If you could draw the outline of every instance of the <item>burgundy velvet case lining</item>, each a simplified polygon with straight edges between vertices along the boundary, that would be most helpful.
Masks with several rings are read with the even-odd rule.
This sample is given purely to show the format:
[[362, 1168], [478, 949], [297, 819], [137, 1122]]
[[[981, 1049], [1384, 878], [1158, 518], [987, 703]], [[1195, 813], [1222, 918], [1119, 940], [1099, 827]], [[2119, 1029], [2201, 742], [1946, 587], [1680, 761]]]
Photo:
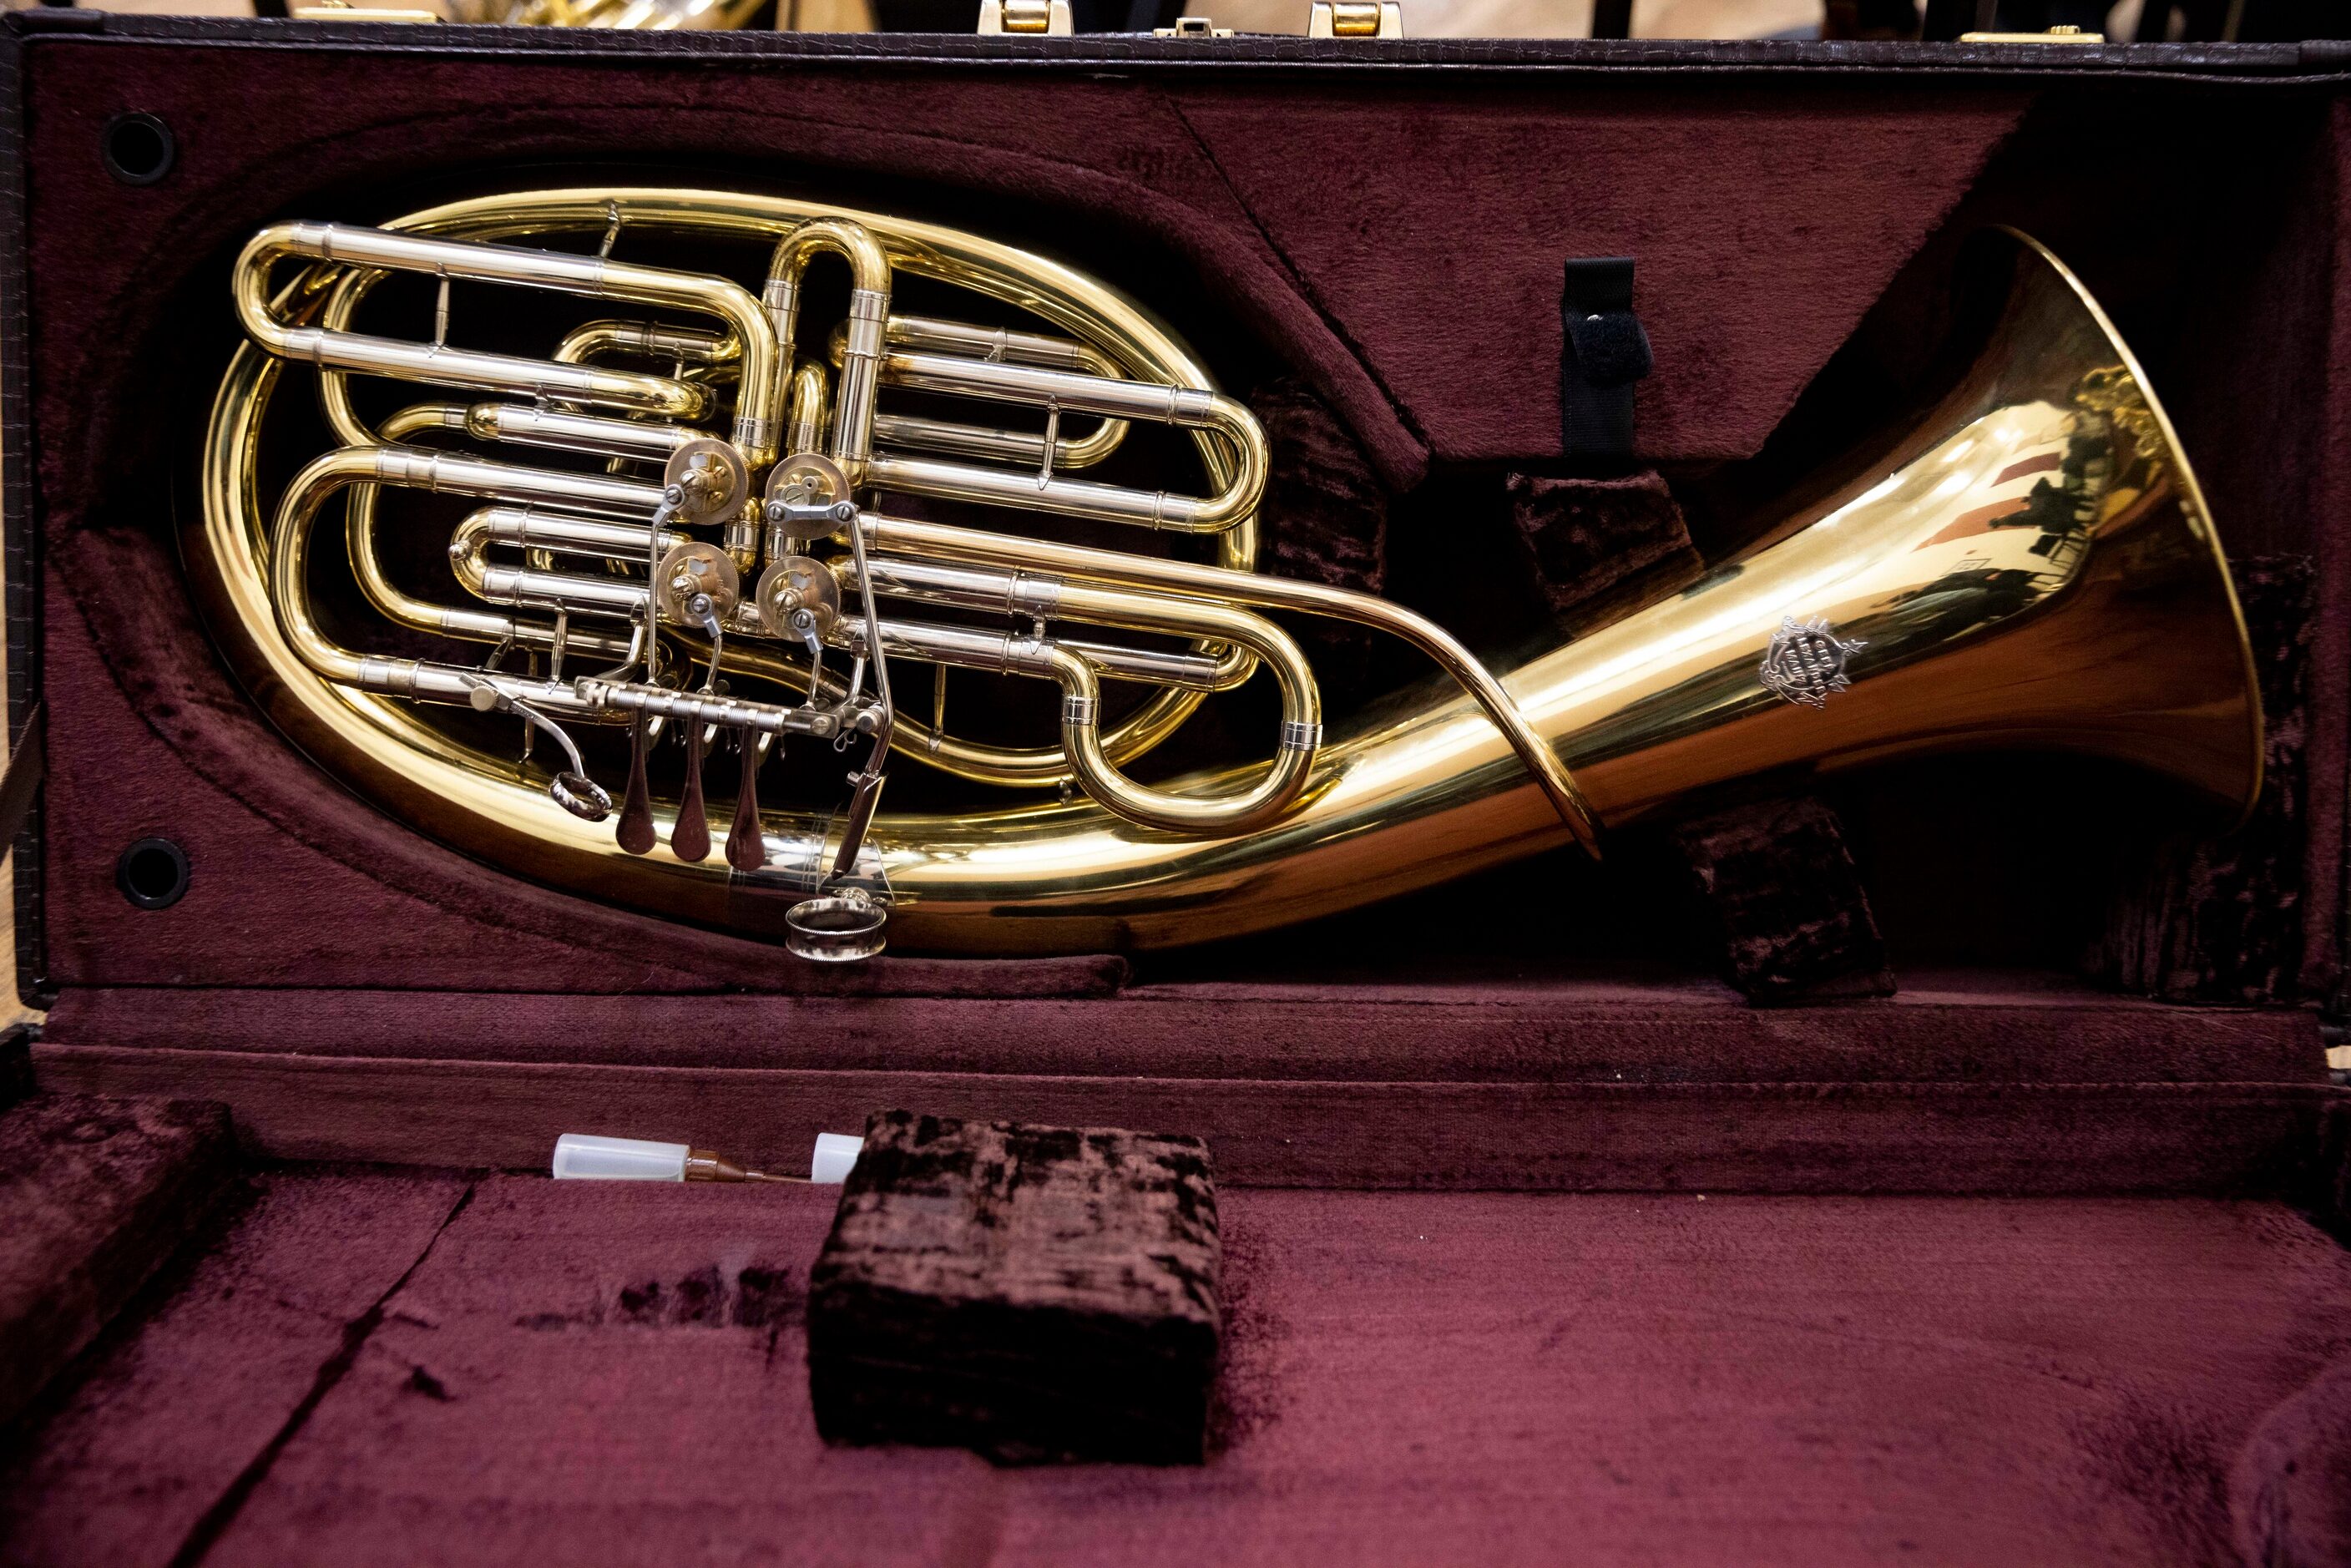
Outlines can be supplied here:
[[[52, 980], [65, 991], [39, 1060], [58, 1086], [227, 1093], [266, 1151], [381, 1156], [413, 1148], [398, 1108], [433, 1105], [456, 1129], [422, 1158], [536, 1161], [543, 1122], [632, 1094], [659, 1115], [774, 1139], [776, 1094], [800, 1096], [792, 1118], [844, 1117], [926, 1090], [949, 1112], [1231, 1128], [1241, 1180], [1667, 1186], [1687, 1179], [1962, 1190], [2128, 1186], [2169, 1168], [2191, 1189], [2275, 1190], [2314, 1113], [2319, 1054], [2307, 1016], [2127, 1012], [2110, 1000], [2080, 1003], [2080, 1025], [2127, 1017], [2149, 1051], [2092, 1069], [2080, 1035], [2045, 1032], [2045, 1055], [1945, 1067], [1929, 1084], [1821, 1092], [1807, 1083], [1904, 1076], [1879, 1051], [1936, 1053], [1919, 1011], [1824, 1011], [1817, 1029], [1855, 1049], [1818, 1074], [1767, 1071], [1770, 1084], [1623, 1089], [1563, 1061], [1597, 1040], [1644, 1082], [1677, 1059], [1736, 1080], [1746, 1043], [1719, 1018], [1648, 1050], [1626, 1016], [1569, 987], [1527, 1004], [1544, 1049], [1502, 1071], [1426, 1045], [1423, 1000], [1301, 996], [1251, 1019], [1201, 991], [1180, 1029], [1113, 1009], [1119, 959], [982, 966], [894, 961], [832, 984], [870, 1001], [750, 1009], [690, 993], [778, 988], [772, 948], [642, 919], [519, 883], [423, 842], [291, 756], [210, 653], [142, 479], [162, 472], [160, 375], [141, 373], [171, 308], [214, 298], [181, 287], [267, 215], [382, 216], [360, 198], [497, 150], [515, 162], [577, 155], [581, 124], [649, 159], [766, 160], [822, 185], [880, 175], [1088, 216], [1191, 267], [1343, 414], [1392, 483], [1410, 483], [1432, 462], [1538, 457], [1556, 447], [1557, 256], [1636, 251], [1660, 373], [1642, 390], [1645, 456], [1681, 460], [1751, 454], [1900, 268], [1946, 224], [2029, 100], [2021, 82], [1582, 83], [1576, 95], [1468, 77], [1327, 82], [1215, 72], [1010, 74], [779, 59], [732, 73], [660, 57], [437, 55], [405, 39], [399, 62], [326, 44], [252, 49], [158, 41], [220, 37], [199, 26], [130, 37], [39, 37], [23, 47], [33, 421], [46, 596], [39, 680], [54, 711], [44, 897]], [[2314, 696], [2313, 950], [2329, 948], [2343, 690], [2331, 672]], [[166, 830], [211, 868], [174, 910], [131, 917], [111, 884], [117, 846]], [[139, 190], [110, 182], [91, 151], [106, 118], [128, 106], [162, 114], [183, 141], [172, 182]], [[2342, 666], [2341, 528], [2319, 526], [2323, 616], [2314, 668]], [[2165, 1165], [2196, 1144], [2197, 1091], [2133, 1095], [2130, 1085], [2173, 1077], [2209, 1084], [2220, 1139], [2205, 1164]], [[1979, 1152], [1904, 1176], [1885, 1154], [1937, 1122]], [[2211, 1028], [2258, 1042], [2268, 1087], [2200, 1061]], [[2314, 451], [2310, 514], [2339, 519], [2345, 443]], [[1296, 1071], [1300, 1040], [1360, 1028], [1355, 1065]], [[2127, 1131], [2032, 1174], [2032, 1151], [2061, 1146], [2120, 1103]], [[1229, 1052], [1224, 1070], [1121, 1062], [1156, 1027], [1168, 1051]], [[1412, 1104], [1436, 1105], [1450, 1163], [1415, 1165]], [[1953, 1029], [1981, 1041], [2018, 1024], [2014, 1011], [1963, 1000]], [[1749, 1099], [1773, 1105], [1782, 1135], [1722, 1140]], [[1657, 1124], [1608, 1147], [1604, 1126], [1641, 1095]], [[887, 996], [1032, 998], [937, 1014]], [[934, 1041], [999, 1030], [968, 1066]], [[1517, 1161], [1518, 1134], [1549, 1117], [1542, 1148]], [[2062, 1108], [1987, 1134], [2020, 1103]], [[1742, 157], [1719, 155], [1725, 116], [1737, 120]], [[2326, 418], [2351, 423], [2351, 392], [2332, 392]], [[1475, 1038], [1495, 1021], [1472, 1010], [1450, 1027]]]

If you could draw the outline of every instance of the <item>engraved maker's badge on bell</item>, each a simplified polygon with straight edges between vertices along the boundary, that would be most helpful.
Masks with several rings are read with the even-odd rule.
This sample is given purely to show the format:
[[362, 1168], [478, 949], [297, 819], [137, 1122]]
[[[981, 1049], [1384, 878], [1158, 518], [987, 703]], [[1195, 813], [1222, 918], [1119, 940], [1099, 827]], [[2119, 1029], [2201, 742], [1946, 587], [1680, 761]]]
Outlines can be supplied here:
[[1835, 637], [1825, 616], [1818, 616], [1804, 623], [1786, 615], [1769, 644], [1758, 675], [1762, 686], [1787, 701], [1817, 707], [1824, 706], [1829, 695], [1852, 685], [1844, 669], [1849, 653], [1865, 645], [1862, 640]]

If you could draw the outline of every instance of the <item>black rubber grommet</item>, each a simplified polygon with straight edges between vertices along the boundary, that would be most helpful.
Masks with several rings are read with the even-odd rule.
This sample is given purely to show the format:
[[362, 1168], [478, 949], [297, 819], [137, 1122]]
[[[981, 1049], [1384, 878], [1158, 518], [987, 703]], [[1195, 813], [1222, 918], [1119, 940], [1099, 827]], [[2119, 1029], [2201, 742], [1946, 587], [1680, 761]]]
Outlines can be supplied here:
[[132, 186], [149, 186], [162, 181], [171, 171], [176, 160], [176, 139], [162, 119], [141, 110], [116, 114], [107, 121], [100, 134], [100, 156], [110, 174], [120, 183]]
[[168, 839], [151, 837], [134, 841], [120, 853], [116, 867], [117, 887], [130, 903], [141, 909], [157, 910], [167, 908], [178, 903], [187, 892], [192, 876], [188, 856], [179, 845]]

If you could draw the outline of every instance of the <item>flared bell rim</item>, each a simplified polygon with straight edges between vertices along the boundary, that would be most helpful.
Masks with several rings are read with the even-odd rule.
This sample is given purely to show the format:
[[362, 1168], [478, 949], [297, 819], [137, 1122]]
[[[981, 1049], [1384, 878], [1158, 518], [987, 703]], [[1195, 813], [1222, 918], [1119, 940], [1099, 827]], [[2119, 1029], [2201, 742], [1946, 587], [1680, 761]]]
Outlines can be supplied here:
[[2047, 246], [2022, 229], [2001, 225], [1990, 227], [1984, 234], [2014, 243], [2022, 260], [2045, 267], [2066, 288], [2130, 376], [2163, 442], [2165, 457], [2176, 476], [2179, 505], [2194, 538], [2208, 553], [2212, 577], [2233, 629], [2245, 722], [2242, 779], [2237, 789], [2213, 797], [2230, 814], [2222, 831], [2234, 831], [2249, 821], [2258, 803], [2265, 777], [2265, 716], [2250, 632], [2227, 556], [2200, 485], [2174, 422], [2140, 361], [2100, 302], [2075, 272]]

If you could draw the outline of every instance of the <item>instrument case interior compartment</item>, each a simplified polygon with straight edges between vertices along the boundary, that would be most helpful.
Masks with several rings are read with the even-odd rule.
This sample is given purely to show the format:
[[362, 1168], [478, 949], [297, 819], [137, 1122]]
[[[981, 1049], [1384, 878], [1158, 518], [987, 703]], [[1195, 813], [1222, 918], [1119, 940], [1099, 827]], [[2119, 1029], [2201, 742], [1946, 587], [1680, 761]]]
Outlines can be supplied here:
[[[0, 1483], [0, 1562], [450, 1562], [654, 1554], [707, 1561], [1372, 1562], [1670, 1561], [2338, 1562], [2351, 1545], [2351, 1255], [2341, 1247], [2351, 1095], [2329, 1079], [2323, 1014], [2339, 986], [2351, 689], [2351, 47], [1628, 44], [589, 33], [152, 18], [37, 9], [1, 30], [0, 348], [12, 733], [47, 715], [46, 785], [16, 853], [18, 983], [47, 1017], [29, 1052], [37, 1091], [225, 1103], [250, 1170], [246, 1204], [175, 1260], [10, 1430]], [[1512, 476], [1559, 476], [1562, 263], [1629, 255], [1656, 369], [1637, 389], [1635, 458], [1682, 497], [1698, 553], [1717, 551], [1740, 477], [1898, 394], [1939, 335], [1944, 287], [1967, 235], [2006, 223], [2048, 244], [2106, 304], [2175, 417], [2254, 616], [2273, 708], [2263, 839], [2180, 837], [2184, 801], [2118, 767], [2018, 756], [1895, 765], [1825, 781], [1881, 925], [1896, 994], [1757, 1009], [1719, 980], [1666, 838], [1633, 833], [1598, 867], [1562, 851], [1306, 928], [1177, 954], [883, 960], [818, 971], [762, 943], [591, 904], [462, 857], [379, 812], [283, 741], [216, 653], [183, 575], [196, 443], [236, 332], [226, 280], [239, 245], [280, 218], [372, 222], [449, 196], [626, 171], [713, 188], [785, 189], [925, 215], [1070, 258], [1168, 316], [1237, 391], [1302, 384], [1387, 499], [1387, 591], [1497, 653], [1551, 612], [1511, 518]], [[680, 1139], [778, 1165], [884, 1107], [1204, 1135], [1220, 1175], [1228, 1319], [1217, 1451], [1205, 1468], [994, 1470], [967, 1454], [826, 1450], [810, 1418], [798, 1292], [829, 1225], [823, 1192], [557, 1185], [530, 1175], [566, 1130]], [[146, 908], [121, 857], [153, 838], [185, 853], [185, 895]], [[126, 170], [125, 114], [166, 127], [170, 157]], [[2147, 886], [2199, 903], [2190, 939], [2146, 909]]]

